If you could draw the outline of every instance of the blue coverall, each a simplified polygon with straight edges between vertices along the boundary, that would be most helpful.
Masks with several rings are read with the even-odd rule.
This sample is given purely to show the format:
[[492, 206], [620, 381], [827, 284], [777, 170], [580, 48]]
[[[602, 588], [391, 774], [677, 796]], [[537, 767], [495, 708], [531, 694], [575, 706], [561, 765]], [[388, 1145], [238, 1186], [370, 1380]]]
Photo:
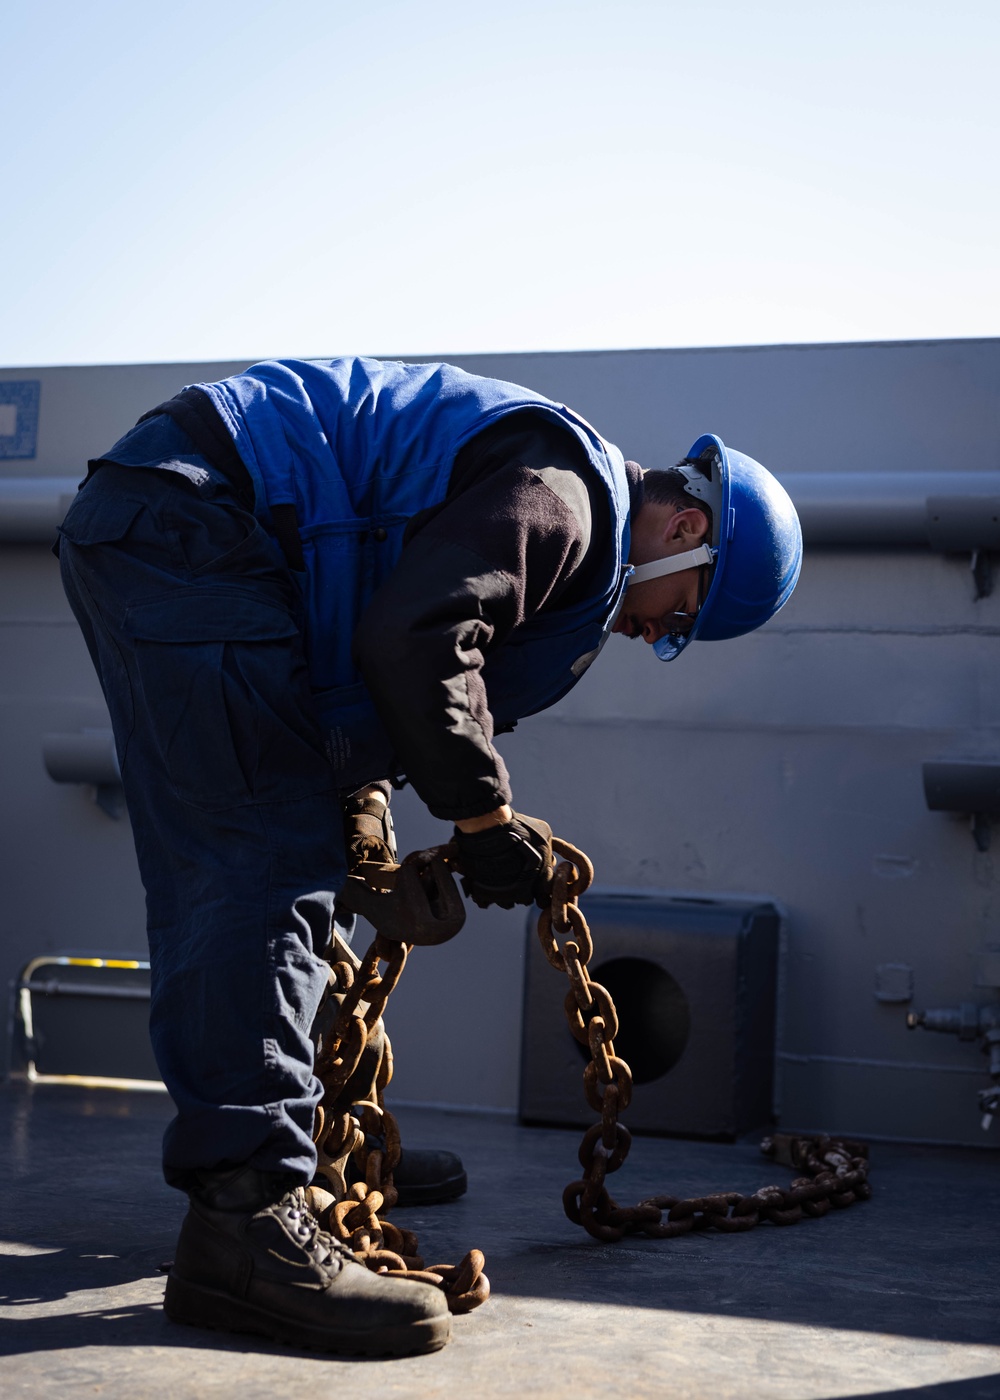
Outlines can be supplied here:
[[[318, 596], [293, 571], [268, 528], [266, 501], [252, 509], [231, 478], [210, 462], [178, 424], [162, 414], [140, 422], [92, 473], [61, 525], [60, 556], [66, 593], [84, 634], [109, 706], [147, 904], [152, 977], [151, 1034], [156, 1060], [178, 1110], [163, 1143], [167, 1181], [184, 1188], [195, 1169], [247, 1162], [307, 1184], [316, 1169], [312, 1118], [323, 1089], [314, 1074], [310, 1029], [327, 980], [326, 950], [346, 867], [338, 782], [306, 657], [310, 608], [337, 609], [328, 591]], [[540, 707], [538, 654], [549, 659], [553, 700], [581, 675], [613, 612], [627, 540], [628, 496], [621, 469], [609, 470], [600, 447], [596, 452], [614, 506], [615, 548], [592, 599], [565, 619], [533, 620], [506, 676], [498, 669], [495, 689], [519, 715]], [[414, 367], [413, 379], [436, 411], [425, 367]], [[445, 367], [458, 385], [448, 411], [460, 410], [462, 372]], [[317, 414], [315, 458], [330, 427]], [[368, 412], [371, 395], [365, 379], [357, 412]], [[513, 388], [480, 380], [495, 396]], [[443, 492], [448, 475], [437, 468], [438, 491]]]

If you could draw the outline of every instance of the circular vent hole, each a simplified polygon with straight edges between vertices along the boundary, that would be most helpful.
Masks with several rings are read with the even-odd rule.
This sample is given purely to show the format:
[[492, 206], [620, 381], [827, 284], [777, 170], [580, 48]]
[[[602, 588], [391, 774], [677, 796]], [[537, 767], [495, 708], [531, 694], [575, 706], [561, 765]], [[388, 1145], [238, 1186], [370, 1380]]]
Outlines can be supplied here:
[[[636, 1084], [648, 1083], [663, 1076], [678, 1063], [686, 1047], [690, 1032], [690, 1009], [686, 994], [673, 976], [658, 964], [643, 958], [623, 957], [610, 960], [590, 969], [591, 979], [606, 987], [615, 1003], [620, 1023], [619, 1033], [615, 1040], [615, 1052], [628, 1063]], [[589, 1049], [575, 1041], [584, 1061], [590, 1058]]]

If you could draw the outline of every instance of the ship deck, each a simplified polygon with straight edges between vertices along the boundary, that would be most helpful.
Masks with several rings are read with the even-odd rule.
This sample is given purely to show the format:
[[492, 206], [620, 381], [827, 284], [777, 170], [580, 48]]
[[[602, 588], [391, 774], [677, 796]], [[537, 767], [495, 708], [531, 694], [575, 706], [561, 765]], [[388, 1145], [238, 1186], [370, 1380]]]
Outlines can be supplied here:
[[[472, 1245], [484, 1250], [494, 1295], [478, 1312], [456, 1319], [452, 1343], [433, 1355], [381, 1362], [350, 1361], [171, 1324], [163, 1317], [161, 1262], [170, 1258], [185, 1201], [158, 1176], [159, 1140], [171, 1109], [165, 1096], [10, 1083], [0, 1087], [0, 1159], [3, 1184], [0, 1229], [0, 1372], [3, 1396], [198, 1397], [302, 1397], [369, 1388], [381, 1397], [668, 1396], [675, 1400], [832, 1400], [836, 1397], [906, 1396], [974, 1400], [1000, 1396], [1000, 1198], [997, 1155], [988, 1151], [875, 1144], [872, 1150], [872, 1201], [788, 1229], [768, 1225], [736, 1236], [704, 1232], [669, 1241], [594, 1242], [562, 1215], [561, 1189], [576, 1173], [576, 1132], [523, 1127], [504, 1117], [399, 1108], [405, 1143], [460, 1151], [470, 1174], [469, 1194], [449, 1205], [397, 1213], [416, 1232], [428, 1260], [456, 1260]], [[749, 1191], [790, 1174], [760, 1157], [754, 1143], [721, 1144], [639, 1138], [612, 1186], [622, 1202], [658, 1192], [695, 1196], [716, 1189]]]

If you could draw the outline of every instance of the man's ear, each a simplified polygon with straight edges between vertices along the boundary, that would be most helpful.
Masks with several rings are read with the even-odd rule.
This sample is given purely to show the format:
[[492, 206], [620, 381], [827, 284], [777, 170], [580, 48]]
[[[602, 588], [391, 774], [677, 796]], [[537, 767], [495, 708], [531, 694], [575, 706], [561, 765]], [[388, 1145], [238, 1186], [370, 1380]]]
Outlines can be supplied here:
[[708, 537], [709, 531], [709, 523], [706, 514], [695, 506], [677, 511], [670, 519], [664, 541], [680, 540], [693, 547]]

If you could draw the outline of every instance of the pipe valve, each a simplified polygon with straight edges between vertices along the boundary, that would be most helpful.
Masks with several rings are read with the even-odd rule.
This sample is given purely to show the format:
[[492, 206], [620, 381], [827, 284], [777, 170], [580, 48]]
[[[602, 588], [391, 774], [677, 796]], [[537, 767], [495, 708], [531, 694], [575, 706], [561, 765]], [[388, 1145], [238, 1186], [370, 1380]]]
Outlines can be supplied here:
[[992, 1087], [978, 1092], [982, 1130], [989, 1130], [994, 1115], [1000, 1110], [1000, 1003], [981, 1005], [966, 1002], [955, 1008], [907, 1012], [906, 1025], [911, 1030], [921, 1027], [927, 1030], [957, 1035], [960, 1041], [979, 1041], [981, 1051], [988, 1056], [988, 1071], [994, 1082]]

